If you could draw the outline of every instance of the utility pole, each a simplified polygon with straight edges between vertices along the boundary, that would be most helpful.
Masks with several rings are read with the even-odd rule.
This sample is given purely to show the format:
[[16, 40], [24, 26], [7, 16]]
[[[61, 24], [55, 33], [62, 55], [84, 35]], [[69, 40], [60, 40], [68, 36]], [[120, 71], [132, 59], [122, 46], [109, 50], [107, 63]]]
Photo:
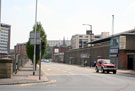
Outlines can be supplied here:
[[2, 3], [1, 5], [1, 0], [0, 1], [0, 33], [2, 31], [1, 28], [1, 7]]
[[114, 15], [112, 15], [112, 37], [114, 33]]
[[34, 62], [33, 67], [33, 75], [35, 75], [35, 71], [36, 61], [36, 35], [37, 23], [37, 6], [38, 0], [36, 0], [36, 4], [35, 15], [35, 32], [34, 36], [35, 34], [34, 39], [35, 42], [34, 47], [34, 59], [33, 57], [34, 61], [33, 64]]
[[[82, 25], [86, 25], [90, 27], [90, 33], [91, 31], [90, 36], [90, 42], [92, 42], [92, 25], [88, 24], [84, 24]], [[90, 54], [90, 69], [91, 67], [92, 58], [91, 53]], [[91, 46], [92, 48], [92, 43]]]
[[42, 45], [42, 40], [40, 40], [40, 58], [39, 71], [39, 80], [41, 80], [41, 57], [42, 49], [41, 51]]

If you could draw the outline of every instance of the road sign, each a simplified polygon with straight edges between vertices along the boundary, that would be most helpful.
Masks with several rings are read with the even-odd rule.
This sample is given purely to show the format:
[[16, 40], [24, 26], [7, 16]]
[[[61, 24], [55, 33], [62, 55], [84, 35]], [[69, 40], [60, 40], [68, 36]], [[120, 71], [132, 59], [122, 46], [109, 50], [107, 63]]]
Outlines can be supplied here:
[[36, 44], [39, 45], [40, 43], [40, 32], [36, 32], [36, 36], [35, 37], [35, 32], [30, 32], [30, 44], [32, 45]]
[[[30, 32], [30, 38], [33, 38], [31, 39], [35, 38], [35, 32]], [[37, 31], [36, 34], [36, 38], [39, 39], [40, 39], [40, 32]]]
[[36, 39], [36, 42], [34, 38], [33, 40], [31, 37], [30, 42], [31, 45], [37, 44], [40, 44], [40, 39]]

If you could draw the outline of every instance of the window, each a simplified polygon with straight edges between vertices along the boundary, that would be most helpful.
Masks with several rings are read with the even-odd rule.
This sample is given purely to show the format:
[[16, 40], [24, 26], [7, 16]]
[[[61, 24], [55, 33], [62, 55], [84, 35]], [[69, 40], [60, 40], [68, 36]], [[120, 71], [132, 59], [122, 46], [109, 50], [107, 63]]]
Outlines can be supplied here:
[[80, 36], [78, 37], [82, 37], [84, 36]]
[[114, 38], [116, 39], [112, 39], [111, 42], [111, 46], [114, 47], [118, 47], [119, 45], [119, 43], [118, 38]]

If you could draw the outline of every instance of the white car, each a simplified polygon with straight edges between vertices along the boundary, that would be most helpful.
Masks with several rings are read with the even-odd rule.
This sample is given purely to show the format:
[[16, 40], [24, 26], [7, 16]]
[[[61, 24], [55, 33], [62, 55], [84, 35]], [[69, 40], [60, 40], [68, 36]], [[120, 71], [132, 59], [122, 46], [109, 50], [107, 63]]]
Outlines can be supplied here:
[[50, 61], [47, 59], [42, 59], [41, 62], [45, 62], [49, 63]]

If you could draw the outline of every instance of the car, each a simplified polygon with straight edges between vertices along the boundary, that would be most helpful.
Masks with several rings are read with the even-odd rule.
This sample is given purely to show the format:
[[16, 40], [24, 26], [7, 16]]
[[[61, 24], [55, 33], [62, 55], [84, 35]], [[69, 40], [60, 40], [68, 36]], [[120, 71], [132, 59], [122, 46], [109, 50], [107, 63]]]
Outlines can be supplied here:
[[95, 69], [97, 73], [98, 72], [101, 71], [103, 73], [108, 72], [106, 73], [113, 72], [113, 74], [116, 74], [117, 70], [116, 64], [111, 63], [111, 60], [109, 59], [98, 59], [96, 63]]
[[51, 62], [47, 59], [42, 59], [41, 62], [45, 62], [48, 63]]

